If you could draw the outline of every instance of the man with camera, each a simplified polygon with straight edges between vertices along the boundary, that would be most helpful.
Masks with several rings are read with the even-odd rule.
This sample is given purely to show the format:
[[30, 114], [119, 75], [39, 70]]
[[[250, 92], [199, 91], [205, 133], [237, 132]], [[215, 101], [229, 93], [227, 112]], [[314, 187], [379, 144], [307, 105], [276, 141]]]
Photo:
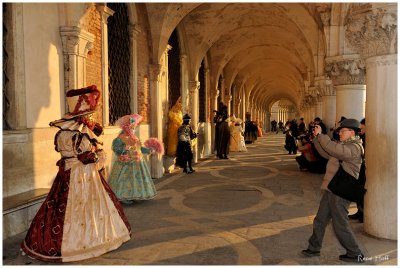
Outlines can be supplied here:
[[340, 124], [339, 129], [340, 141], [333, 141], [327, 134], [322, 134], [322, 130], [320, 125], [316, 125], [313, 132], [315, 136], [314, 141], [315, 147], [322, 156], [329, 159], [326, 168], [326, 172], [321, 187], [323, 194], [318, 211], [313, 223], [313, 233], [308, 240], [309, 244], [307, 249], [300, 252], [308, 257], [320, 256], [320, 251], [326, 227], [331, 219], [332, 225], [336, 235], [340, 243], [346, 250], [346, 254], [340, 255], [338, 259], [348, 262], [363, 262], [364, 258], [362, 254], [348, 220], [348, 211], [351, 201], [331, 192], [330, 181], [339, 174], [358, 178], [362, 160], [363, 151], [362, 142], [358, 134], [360, 130], [360, 123], [354, 119], [345, 119]]

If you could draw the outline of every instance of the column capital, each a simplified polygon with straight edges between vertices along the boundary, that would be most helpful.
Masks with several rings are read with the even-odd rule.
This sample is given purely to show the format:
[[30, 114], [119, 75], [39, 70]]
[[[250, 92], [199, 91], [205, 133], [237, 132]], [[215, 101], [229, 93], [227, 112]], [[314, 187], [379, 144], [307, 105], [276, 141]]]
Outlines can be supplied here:
[[335, 92], [332, 80], [324, 76], [320, 76], [315, 78], [314, 83], [316, 88], [322, 97], [323, 96], [334, 96], [335, 94]]
[[189, 81], [189, 90], [191, 94], [193, 94], [197, 92], [198, 92], [198, 91], [200, 87], [200, 82], [198, 81]]
[[183, 61], [186, 60], [187, 56], [186, 54], [181, 54], [179, 57], [179, 58], [181, 65]]
[[134, 39], [137, 39], [138, 34], [141, 32], [141, 28], [136, 24], [129, 24], [128, 29], [130, 37]]
[[94, 35], [85, 31], [79, 27], [75, 26], [70, 27], [62, 26], [60, 29], [61, 41], [62, 39], [63, 54], [70, 55], [75, 55], [80, 56], [86, 58], [87, 54], [93, 47], [93, 43], [95, 39]]
[[320, 3], [318, 4], [317, 5], [317, 10], [320, 15], [321, 20], [324, 26], [330, 26], [331, 11], [331, 7], [330, 6], [325, 4]]
[[372, 3], [368, 4], [356, 3], [350, 4], [349, 14], [345, 23], [345, 35], [346, 39], [351, 46], [362, 55], [364, 59], [375, 56], [393, 54], [397, 54], [397, 3]]
[[162, 65], [160, 64], [149, 64], [148, 67], [149, 73], [149, 77], [150, 81], [158, 81], [160, 80], [160, 76], [162, 69]]
[[108, 21], [109, 16], [114, 16], [112, 15], [116, 12], [114, 11], [105, 5], [97, 5], [96, 8], [100, 14], [101, 20], [102, 23], [107, 24], [107, 19]]
[[337, 57], [327, 57], [326, 62], [325, 70], [328, 76], [332, 81], [334, 85], [359, 84], [365, 84], [365, 73], [366, 67], [364, 62], [357, 53], [352, 55], [344, 55]]

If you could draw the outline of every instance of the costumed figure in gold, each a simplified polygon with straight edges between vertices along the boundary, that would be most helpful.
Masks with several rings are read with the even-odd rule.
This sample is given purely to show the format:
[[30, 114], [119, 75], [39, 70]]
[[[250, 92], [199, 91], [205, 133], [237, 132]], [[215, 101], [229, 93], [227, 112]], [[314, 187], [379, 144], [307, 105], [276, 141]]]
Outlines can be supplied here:
[[175, 104], [168, 113], [169, 122], [168, 127], [168, 132], [167, 151], [167, 155], [171, 157], [175, 157], [176, 155], [177, 148], [178, 142], [178, 135], [177, 135], [179, 127], [182, 125], [183, 121], [182, 106], [181, 97], [179, 97]]

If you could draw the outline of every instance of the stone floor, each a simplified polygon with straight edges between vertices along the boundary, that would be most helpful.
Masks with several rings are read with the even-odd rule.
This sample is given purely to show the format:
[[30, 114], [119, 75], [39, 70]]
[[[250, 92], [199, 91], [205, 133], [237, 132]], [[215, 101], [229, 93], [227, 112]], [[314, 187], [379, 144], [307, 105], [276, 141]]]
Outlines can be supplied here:
[[[321, 194], [319, 187], [323, 175], [300, 172], [294, 158], [283, 149], [284, 134], [267, 134], [254, 144], [248, 146], [248, 152], [231, 153], [229, 160], [205, 159], [195, 165], [196, 173], [185, 175], [179, 170], [155, 181], [159, 193], [154, 200], [137, 203], [123, 207], [132, 226], [133, 238], [116, 250], [93, 259], [71, 263], [75, 265], [269, 265], [349, 265], [338, 260], [338, 255], [346, 253], [336, 239], [331, 226], [328, 225], [320, 257], [306, 258], [298, 253], [307, 247], [307, 241], [312, 232], [312, 222], [318, 207]], [[352, 222], [353, 229], [367, 260], [363, 265], [397, 265], [397, 242], [371, 237], [364, 232], [362, 223]], [[24, 237], [25, 232], [3, 241], [3, 265], [42, 265], [46, 263], [28, 258], [20, 253], [19, 246]], [[350, 214], [356, 210], [352, 203]]]

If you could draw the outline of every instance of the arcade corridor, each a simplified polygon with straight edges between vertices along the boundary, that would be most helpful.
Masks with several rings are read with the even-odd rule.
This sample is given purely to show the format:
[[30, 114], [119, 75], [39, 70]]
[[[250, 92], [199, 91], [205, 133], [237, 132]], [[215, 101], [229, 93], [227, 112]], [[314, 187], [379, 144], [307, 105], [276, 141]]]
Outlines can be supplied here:
[[[201, 161], [195, 166], [196, 173], [187, 175], [178, 170], [155, 181], [158, 195], [154, 200], [123, 206], [132, 226], [133, 238], [116, 250], [89, 260], [73, 263], [75, 265], [269, 265], [343, 265], [338, 259], [343, 250], [334, 236], [332, 228], [328, 227], [320, 257], [306, 258], [300, 256], [299, 252], [307, 247], [307, 241], [312, 231], [312, 221], [318, 208], [322, 175], [299, 171], [293, 155], [288, 155], [283, 147], [284, 134], [268, 134], [258, 140], [256, 144], [248, 145], [248, 152], [240, 152], [232, 153], [229, 160], [217, 160], [211, 157]], [[362, 223], [351, 222], [353, 229], [367, 258], [366, 265], [397, 265], [397, 242], [374, 238], [365, 234]], [[20, 255], [19, 246], [25, 233], [3, 240], [3, 265], [38, 265], [45, 263]], [[356, 211], [353, 204], [349, 212]]]

